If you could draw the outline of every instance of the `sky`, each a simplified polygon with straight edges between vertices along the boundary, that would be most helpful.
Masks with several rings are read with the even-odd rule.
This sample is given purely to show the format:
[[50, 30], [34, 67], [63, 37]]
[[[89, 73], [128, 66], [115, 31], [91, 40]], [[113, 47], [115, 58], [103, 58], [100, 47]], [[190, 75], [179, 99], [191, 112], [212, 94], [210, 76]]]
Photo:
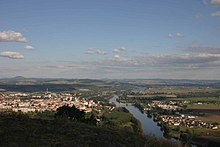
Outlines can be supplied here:
[[167, 79], [207, 79], [220, 80], [220, 0], [122, 0], [28, 0], [0, 0], [0, 78], [19, 76], [42, 78], [84, 78], [101, 79], [105, 78], [112, 79], [152, 79], [156, 78]]

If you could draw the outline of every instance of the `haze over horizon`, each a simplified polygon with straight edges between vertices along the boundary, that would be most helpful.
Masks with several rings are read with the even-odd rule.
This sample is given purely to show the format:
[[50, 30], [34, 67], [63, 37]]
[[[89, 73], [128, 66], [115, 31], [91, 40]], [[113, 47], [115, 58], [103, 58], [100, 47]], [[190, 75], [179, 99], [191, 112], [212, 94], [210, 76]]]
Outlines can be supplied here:
[[154, 78], [167, 79], [209, 79], [220, 80], [220, 0], [187, 0], [181, 1], [169, 0], [163, 1], [147, 0], [141, 0], [137, 1], [133, 0], [75, 0], [71, 1], [49, 0], [26, 1], [24, 0], [2, 0], [0, 4], [0, 78], [20, 76], [42, 78], [86, 78], [101, 79], [105, 78], [112, 79], [150, 79]]

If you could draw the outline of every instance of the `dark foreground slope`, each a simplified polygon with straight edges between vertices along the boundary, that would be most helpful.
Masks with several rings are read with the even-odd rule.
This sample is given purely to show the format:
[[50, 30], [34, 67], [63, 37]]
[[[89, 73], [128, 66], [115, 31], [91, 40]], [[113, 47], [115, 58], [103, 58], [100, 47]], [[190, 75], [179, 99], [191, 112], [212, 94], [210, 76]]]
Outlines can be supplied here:
[[22, 115], [10, 115], [0, 114], [0, 146], [106, 146], [112, 147], [115, 146], [164, 146], [162, 147], [169, 146], [176, 146], [168, 141], [150, 136], [148, 137], [143, 136], [129, 132], [127, 132], [110, 128], [106, 128], [94, 126], [89, 125], [81, 123], [65, 121], [57, 120], [53, 120], [31, 119], [26, 116]]

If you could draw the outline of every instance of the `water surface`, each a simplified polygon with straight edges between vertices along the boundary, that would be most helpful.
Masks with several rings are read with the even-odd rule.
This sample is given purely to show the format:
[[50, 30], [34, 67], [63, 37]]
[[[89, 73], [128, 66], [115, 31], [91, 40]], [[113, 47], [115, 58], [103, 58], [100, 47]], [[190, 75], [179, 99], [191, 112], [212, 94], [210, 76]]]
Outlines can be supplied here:
[[153, 118], [148, 118], [146, 114], [145, 113], [141, 113], [139, 109], [134, 106], [133, 106], [129, 104], [125, 105], [127, 104], [120, 103], [115, 100], [119, 97], [115, 95], [114, 97], [109, 100], [109, 101], [113, 103], [118, 107], [126, 107], [133, 116], [141, 122], [144, 133], [144, 134], [149, 135], [149, 134], [159, 137], [163, 137], [163, 132], [161, 131], [159, 126], [157, 126], [157, 123], [153, 121]]

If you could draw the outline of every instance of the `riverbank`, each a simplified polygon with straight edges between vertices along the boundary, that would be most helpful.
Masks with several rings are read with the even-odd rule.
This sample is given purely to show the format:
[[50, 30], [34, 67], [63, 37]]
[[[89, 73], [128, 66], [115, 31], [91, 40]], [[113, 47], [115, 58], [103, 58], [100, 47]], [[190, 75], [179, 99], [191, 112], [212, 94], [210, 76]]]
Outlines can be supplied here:
[[[161, 115], [155, 111], [151, 110], [146, 111], [146, 112], [150, 118], [153, 117], [155, 122], [161, 127], [164, 132], [164, 136], [165, 136], [168, 138], [174, 138], [181, 141], [183, 143], [191, 144], [195, 145], [210, 146], [219, 146], [220, 144], [220, 140], [219, 131], [217, 130], [213, 130], [209, 128], [195, 127], [190, 128], [183, 126], [177, 125], [179, 126], [173, 125], [172, 125], [163, 121]], [[167, 116], [171, 118], [172, 116], [173, 115], [169, 116]]]
[[124, 130], [134, 132], [143, 135], [143, 129], [141, 124], [139, 120], [134, 117], [125, 107], [118, 107], [114, 109], [114, 110], [103, 115], [102, 120], [102, 126], [115, 127], [115, 128], [124, 129]]
[[147, 135], [152, 135], [154, 136], [163, 138], [163, 130], [162, 132], [159, 126], [158, 126], [156, 122], [154, 122], [152, 118], [148, 118], [146, 113], [141, 113], [137, 107], [133, 106], [134, 105], [120, 103], [117, 101], [118, 97], [116, 94], [114, 97], [109, 100], [109, 102], [113, 103], [118, 107], [125, 107], [135, 118], [139, 120], [143, 129], [144, 134]]

